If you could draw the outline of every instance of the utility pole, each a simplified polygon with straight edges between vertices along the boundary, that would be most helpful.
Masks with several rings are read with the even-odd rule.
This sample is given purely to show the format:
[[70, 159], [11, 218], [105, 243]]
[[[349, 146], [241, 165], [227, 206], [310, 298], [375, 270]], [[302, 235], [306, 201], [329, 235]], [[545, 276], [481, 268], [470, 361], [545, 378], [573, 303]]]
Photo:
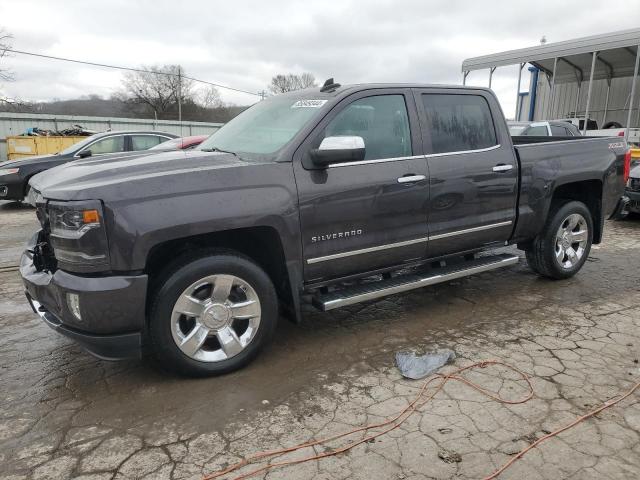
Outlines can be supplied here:
[[179, 64], [178, 69], [178, 83], [177, 87], [178, 115], [178, 119], [180, 123], [182, 120], [182, 111], [181, 113], [182, 107], [182, 90], [181, 71], [181, 67]]

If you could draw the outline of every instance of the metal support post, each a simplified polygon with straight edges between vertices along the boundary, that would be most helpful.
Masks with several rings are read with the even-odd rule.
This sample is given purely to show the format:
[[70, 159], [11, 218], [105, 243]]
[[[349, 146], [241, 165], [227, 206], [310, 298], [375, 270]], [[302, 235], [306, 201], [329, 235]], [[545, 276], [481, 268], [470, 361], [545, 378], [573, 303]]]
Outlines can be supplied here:
[[608, 111], [609, 99], [611, 83], [611, 78], [607, 78], [607, 89], [605, 101], [604, 111], [602, 120], [601, 125], [604, 125], [606, 122], [606, 118]]
[[632, 86], [630, 96], [629, 109], [627, 118], [627, 122], [625, 132], [625, 140], [628, 141], [629, 135], [629, 131], [635, 98], [636, 83], [638, 75], [638, 71], [640, 60], [640, 44], [636, 48], [636, 54], [635, 63], [632, 82]]
[[586, 136], [587, 127], [589, 116], [589, 112], [591, 96], [593, 83], [593, 79], [596, 61], [598, 52], [593, 52], [592, 56], [592, 60], [589, 81], [589, 85], [586, 102], [585, 113], [585, 117], [584, 121], [582, 134]]
[[557, 56], [554, 60], [553, 66], [552, 79], [550, 89], [550, 96], [549, 101], [547, 107], [546, 118], [551, 120], [550, 116], [553, 111], [553, 106], [555, 94], [555, 82], [557, 63], [558, 59]]
[[491, 69], [490, 67], [489, 84], [489, 88], [491, 88], [492, 84], [492, 78], [493, 74], [497, 67], [492, 67]]
[[514, 119], [519, 122], [519, 111], [520, 95], [521, 79], [522, 71], [525, 65], [525, 63], [520, 63], [519, 66], [518, 80], [517, 87], [517, 92], [515, 108], [515, 112]]

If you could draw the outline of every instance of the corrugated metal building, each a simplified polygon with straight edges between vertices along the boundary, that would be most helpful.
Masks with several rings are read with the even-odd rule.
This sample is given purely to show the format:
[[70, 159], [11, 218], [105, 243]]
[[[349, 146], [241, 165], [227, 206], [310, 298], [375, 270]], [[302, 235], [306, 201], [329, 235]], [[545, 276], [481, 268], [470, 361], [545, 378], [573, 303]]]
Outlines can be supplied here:
[[[466, 59], [462, 63], [463, 85], [470, 71], [489, 69], [489, 88], [493, 74], [497, 68], [512, 65], [519, 65], [519, 72], [515, 118], [519, 120], [547, 120], [585, 115], [601, 124], [614, 121], [625, 127], [640, 127], [640, 110], [638, 106], [640, 51], [640, 28], [626, 30], [503, 52]], [[522, 73], [527, 64], [531, 73], [529, 91], [524, 93], [520, 92]]]
[[[579, 89], [577, 83], [566, 83], [556, 85], [555, 98], [551, 106], [551, 88], [546, 76], [531, 71], [529, 91], [521, 92], [517, 120], [525, 121], [530, 119], [534, 121], [572, 117], [576, 116], [580, 117], [585, 115], [585, 110], [587, 91], [585, 87]], [[590, 118], [597, 120], [600, 125], [613, 121], [626, 126], [632, 78], [612, 78], [608, 104], [605, 118], [605, 109], [607, 93], [607, 80], [594, 80], [592, 90], [589, 112]], [[640, 109], [636, 106], [632, 113], [631, 127], [640, 126]], [[529, 118], [530, 97], [535, 85], [537, 85], [534, 111], [533, 116]], [[640, 87], [640, 79], [636, 83], [636, 92]]]
[[40, 114], [27, 114], [0, 112], [0, 161], [7, 160], [7, 150], [6, 137], [18, 135], [26, 132], [28, 128], [35, 127], [54, 130], [61, 130], [77, 124], [87, 129], [99, 132], [110, 130], [158, 130], [183, 136], [198, 135], [208, 135], [214, 132], [224, 124], [220, 123], [196, 122], [182, 122], [166, 120], [140, 119], [58, 115]]

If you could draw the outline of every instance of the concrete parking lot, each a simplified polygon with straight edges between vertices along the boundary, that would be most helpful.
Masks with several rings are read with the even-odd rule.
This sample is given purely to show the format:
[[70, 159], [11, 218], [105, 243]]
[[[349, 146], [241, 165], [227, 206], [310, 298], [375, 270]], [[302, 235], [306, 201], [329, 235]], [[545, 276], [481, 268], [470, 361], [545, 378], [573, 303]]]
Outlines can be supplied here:
[[[417, 393], [421, 383], [402, 379], [394, 365], [394, 353], [405, 348], [449, 347], [458, 357], [445, 371], [481, 360], [498, 359], [529, 373], [535, 392], [533, 399], [519, 406], [499, 403], [462, 384], [452, 382], [397, 429], [338, 456], [273, 470], [256, 478], [282, 479], [482, 479], [526, 446], [640, 381], [640, 219], [607, 223], [604, 244], [595, 247], [582, 272], [569, 281], [544, 281], [529, 271], [524, 260], [515, 267], [323, 314], [308, 309], [302, 326], [281, 321], [274, 343], [247, 369], [223, 377], [197, 380], [180, 378], [159, 371], [146, 361], [110, 363], [97, 360], [41, 323], [26, 304], [16, 266], [22, 244], [37, 226], [33, 210], [6, 202], [0, 206], [0, 477], [7, 479], [126, 479], [131, 478], [198, 479], [258, 451], [289, 446], [395, 416]], [[498, 478], [506, 479], [640, 479], [640, 392], [633, 396], [535, 448]], [[505, 370], [492, 367], [468, 376], [509, 399], [525, 395], [524, 383]], [[339, 445], [332, 443], [315, 448], [317, 454]], [[310, 449], [290, 455], [299, 456], [313, 453]]]

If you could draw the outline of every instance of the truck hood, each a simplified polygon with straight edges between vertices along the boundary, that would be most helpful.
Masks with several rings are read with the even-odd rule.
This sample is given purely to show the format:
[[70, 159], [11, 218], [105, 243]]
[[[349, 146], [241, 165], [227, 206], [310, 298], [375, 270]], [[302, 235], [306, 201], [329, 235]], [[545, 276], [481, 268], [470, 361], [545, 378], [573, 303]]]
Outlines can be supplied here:
[[173, 151], [160, 153], [150, 153], [143, 155], [102, 158], [88, 158], [67, 163], [38, 174], [31, 179], [30, 184], [47, 199], [69, 200], [98, 199], [106, 202], [143, 198], [147, 199], [156, 196], [167, 196], [199, 188], [212, 188], [218, 174], [223, 169], [253, 165], [231, 154], [216, 152], [190, 151]]

